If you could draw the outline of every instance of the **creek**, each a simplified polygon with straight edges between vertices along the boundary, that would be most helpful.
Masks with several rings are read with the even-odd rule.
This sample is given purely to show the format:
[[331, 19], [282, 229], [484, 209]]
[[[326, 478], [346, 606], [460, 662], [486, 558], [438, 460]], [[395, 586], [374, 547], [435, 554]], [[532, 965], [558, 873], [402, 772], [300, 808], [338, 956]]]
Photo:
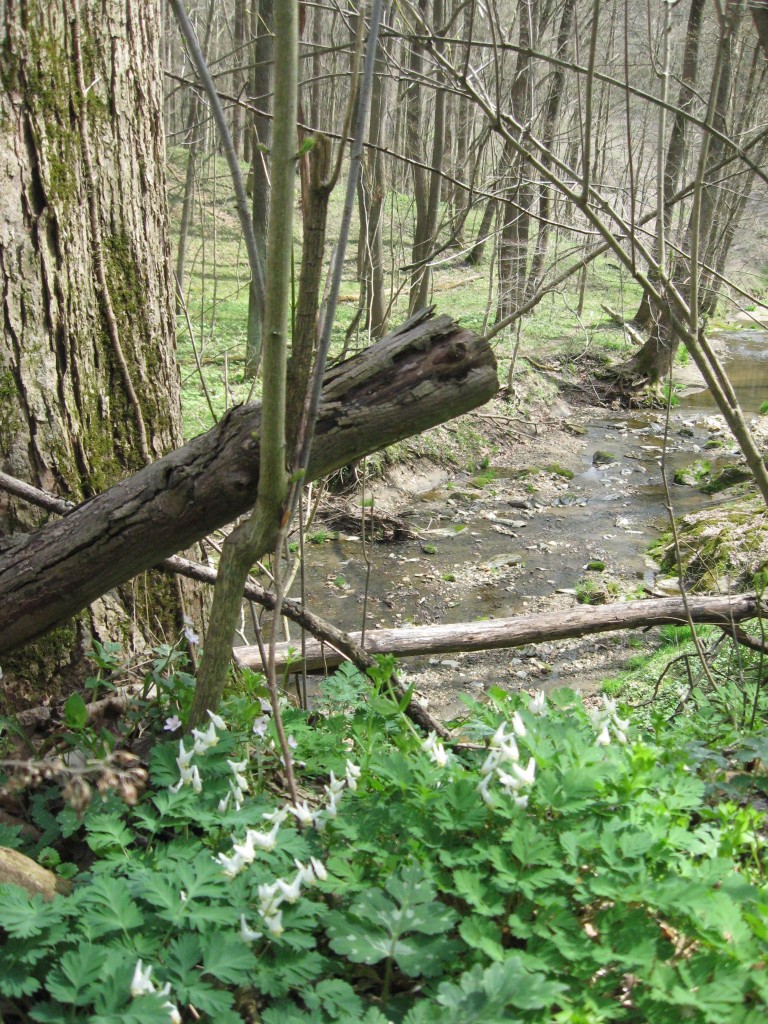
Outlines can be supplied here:
[[[573, 606], [578, 588], [608, 588], [608, 597], [656, 588], [658, 569], [646, 549], [670, 525], [661, 473], [662, 455], [675, 516], [728, 499], [728, 492], [707, 496], [694, 487], [672, 483], [676, 470], [704, 457], [715, 471], [738, 460], [738, 453], [707, 391], [686, 393], [672, 410], [667, 430], [665, 412], [608, 412], [594, 408], [573, 410], [557, 428], [525, 443], [503, 460], [492, 457], [488, 468], [474, 472], [399, 472], [398, 487], [379, 482], [373, 489], [376, 507], [391, 507], [410, 524], [416, 536], [404, 542], [368, 544], [369, 574], [359, 537], [345, 536], [309, 547], [305, 585], [308, 605], [342, 628], [360, 630], [365, 606], [367, 628], [439, 622], [455, 623]], [[742, 330], [727, 334], [725, 363], [747, 417], [756, 416], [768, 393], [768, 331]], [[527, 686], [537, 677], [536, 664], [544, 665], [547, 678], [566, 681], [587, 671], [594, 659], [584, 658], [584, 651], [612, 650], [615, 644], [592, 638], [555, 651], [499, 652], [491, 660], [490, 676], [498, 680], [500, 655], [505, 669]], [[447, 666], [452, 688], [461, 687], [463, 678], [483, 686], [482, 655], [414, 659], [414, 671], [433, 677], [443, 691]]]

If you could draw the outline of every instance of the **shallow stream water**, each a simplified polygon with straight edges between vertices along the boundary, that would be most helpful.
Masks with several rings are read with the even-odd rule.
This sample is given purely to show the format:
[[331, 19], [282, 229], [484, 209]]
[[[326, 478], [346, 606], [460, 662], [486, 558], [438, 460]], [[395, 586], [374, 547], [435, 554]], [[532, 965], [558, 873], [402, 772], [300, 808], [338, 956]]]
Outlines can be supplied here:
[[[367, 625], [371, 627], [402, 623], [458, 622], [536, 610], [543, 596], [572, 589], [587, 576], [586, 564], [599, 559], [610, 573], [652, 587], [656, 570], [646, 548], [669, 524], [660, 464], [662, 456], [676, 516], [727, 499], [722, 495], [705, 496], [696, 488], [673, 484], [675, 470], [703, 457], [716, 469], [734, 462], [738, 453], [706, 390], [686, 396], [672, 411], [667, 432], [664, 413], [613, 413], [581, 420], [580, 466], [568, 461], [575, 474], [569, 481], [550, 472], [544, 488], [539, 467], [528, 465], [524, 448], [515, 467], [491, 462], [494, 477], [483, 486], [473, 485], [470, 475], [458, 473], [412, 498], [405, 515], [419, 538], [396, 544], [370, 545], [371, 574], [368, 586]], [[307, 586], [309, 603], [343, 628], [360, 629], [367, 572], [359, 539], [344, 538], [313, 548], [308, 559]], [[768, 395], [768, 332], [747, 330], [729, 333], [727, 366], [746, 415], [755, 415]], [[597, 453], [612, 455], [616, 461], [603, 465]], [[723, 442], [722, 448], [705, 449], [706, 443]]]

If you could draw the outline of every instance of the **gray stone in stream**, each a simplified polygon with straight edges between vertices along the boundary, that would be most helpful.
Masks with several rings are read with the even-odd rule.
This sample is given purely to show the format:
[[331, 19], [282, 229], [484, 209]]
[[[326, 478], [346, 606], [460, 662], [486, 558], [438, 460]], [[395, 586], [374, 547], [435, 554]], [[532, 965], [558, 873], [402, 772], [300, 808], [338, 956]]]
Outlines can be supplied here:
[[595, 466], [605, 466], [615, 464], [619, 461], [617, 456], [610, 452], [602, 450], [598, 450], [593, 454], [592, 463]]
[[522, 563], [522, 557], [518, 554], [502, 554], [483, 564], [481, 568], [488, 570], [498, 569], [508, 566], [518, 565]]

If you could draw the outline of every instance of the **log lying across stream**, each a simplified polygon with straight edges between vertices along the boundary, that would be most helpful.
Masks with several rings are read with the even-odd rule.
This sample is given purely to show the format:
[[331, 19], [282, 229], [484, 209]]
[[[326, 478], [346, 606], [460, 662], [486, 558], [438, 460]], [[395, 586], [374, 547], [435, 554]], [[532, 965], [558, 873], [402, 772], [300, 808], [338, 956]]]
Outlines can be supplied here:
[[[252, 509], [258, 487], [260, 406], [252, 405], [232, 408], [214, 428], [31, 535], [0, 537], [0, 654], [46, 632], [113, 588], [185, 548]], [[323, 476], [372, 452], [482, 405], [497, 392], [495, 356], [487, 343], [446, 316], [428, 319], [430, 312], [418, 314], [374, 346], [331, 369], [325, 377], [320, 410], [308, 470], [308, 481]]]
[[[685, 625], [689, 620], [696, 624], [714, 624], [726, 627], [759, 615], [762, 608], [753, 594], [727, 597], [688, 597], [686, 606], [681, 598], [650, 599], [603, 606], [581, 606], [562, 612], [552, 612], [479, 622], [370, 630], [365, 633], [365, 649], [368, 654], [389, 654], [407, 656], [502, 649], [605, 632], [670, 624]], [[336, 667], [345, 658], [327, 644], [308, 639], [306, 644], [307, 671]], [[235, 659], [241, 665], [258, 671], [262, 668], [259, 647], [235, 647]], [[295, 661], [298, 642], [277, 644], [276, 663], [279, 672], [293, 664], [300, 667]], [[360, 644], [360, 632], [351, 632], [348, 637]]]

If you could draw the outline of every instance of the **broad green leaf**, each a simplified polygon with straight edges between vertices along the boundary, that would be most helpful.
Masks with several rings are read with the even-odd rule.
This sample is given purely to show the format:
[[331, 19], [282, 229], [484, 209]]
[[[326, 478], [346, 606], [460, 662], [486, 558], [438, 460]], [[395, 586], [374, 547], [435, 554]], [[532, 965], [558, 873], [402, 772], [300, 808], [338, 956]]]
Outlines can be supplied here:
[[67, 699], [65, 703], [64, 710], [65, 722], [68, 728], [79, 731], [83, 729], [87, 722], [87, 708], [84, 700], [80, 694], [76, 693], [72, 693]]
[[83, 895], [82, 904], [88, 911], [87, 918], [83, 926], [84, 933], [91, 939], [97, 938], [113, 932], [128, 932], [141, 927], [144, 921], [144, 916], [132, 897], [126, 880], [122, 878], [112, 878], [102, 875], [92, 881]]
[[453, 1024], [493, 1024], [497, 1021], [514, 1022], [523, 1018], [508, 1013], [509, 1008], [524, 1010], [533, 1009], [551, 1009], [566, 990], [563, 984], [547, 980], [544, 974], [527, 972], [519, 958], [513, 955], [502, 963], [495, 964], [484, 970], [478, 965], [462, 975], [457, 983], [445, 982], [438, 987], [437, 1002], [449, 1012], [448, 1020]]
[[317, 1010], [321, 1008], [335, 1020], [341, 1013], [350, 1015], [357, 1021], [360, 1017], [363, 1005], [361, 999], [355, 992], [351, 985], [341, 979], [326, 979], [318, 983], [312, 992], [307, 992], [304, 997], [304, 1001], [310, 1010]]
[[293, 950], [277, 947], [270, 956], [261, 958], [256, 964], [252, 985], [266, 996], [273, 997], [281, 997], [293, 991], [301, 991], [313, 984], [327, 971], [329, 961], [314, 950], [297, 953]]
[[37, 935], [61, 921], [63, 917], [63, 905], [60, 899], [45, 903], [40, 895], [31, 896], [23, 889], [15, 885], [3, 884], [0, 887], [0, 921], [2, 928], [12, 936], [23, 938]]
[[117, 814], [97, 814], [89, 817], [87, 824], [87, 842], [91, 849], [98, 855], [103, 855], [115, 851], [125, 851], [133, 841], [133, 834]]
[[203, 973], [210, 975], [222, 983], [237, 986], [246, 985], [251, 977], [256, 959], [250, 948], [238, 939], [224, 937], [214, 933], [203, 939]]
[[19, 962], [11, 962], [7, 949], [3, 949], [2, 968], [0, 972], [0, 994], [13, 999], [31, 995], [40, 989], [42, 983], [30, 971], [29, 966]]
[[459, 927], [459, 932], [462, 938], [471, 948], [480, 950], [493, 961], [500, 962], [504, 960], [506, 954], [501, 942], [501, 928], [494, 922], [474, 915], [463, 920]]
[[457, 894], [469, 904], [474, 911], [487, 917], [495, 916], [503, 912], [504, 906], [504, 900], [498, 891], [491, 882], [478, 872], [466, 869], [458, 869], [453, 872], [453, 883]]
[[71, 950], [63, 954], [58, 963], [49, 974], [46, 980], [46, 987], [51, 996], [60, 1003], [76, 1006], [84, 1006], [92, 1003], [96, 991], [101, 983], [102, 965], [98, 949], [91, 946], [84, 946], [76, 950]]
[[185, 984], [190, 984], [197, 979], [198, 973], [197, 969], [202, 959], [202, 950], [201, 941], [198, 935], [192, 932], [184, 932], [175, 937], [169, 944], [167, 954], [164, 960], [165, 967], [171, 977], [172, 986], [179, 982]]
[[400, 907], [388, 921], [388, 926], [410, 931], [415, 930], [428, 935], [443, 933], [453, 925], [457, 916], [455, 911], [434, 901], [435, 889], [418, 863], [414, 862], [404, 868], [387, 882], [386, 889], [400, 903]]
[[515, 825], [504, 832], [502, 837], [508, 850], [526, 867], [539, 864], [552, 865], [558, 863], [557, 849], [554, 841], [545, 834], [537, 821], [522, 817]]

